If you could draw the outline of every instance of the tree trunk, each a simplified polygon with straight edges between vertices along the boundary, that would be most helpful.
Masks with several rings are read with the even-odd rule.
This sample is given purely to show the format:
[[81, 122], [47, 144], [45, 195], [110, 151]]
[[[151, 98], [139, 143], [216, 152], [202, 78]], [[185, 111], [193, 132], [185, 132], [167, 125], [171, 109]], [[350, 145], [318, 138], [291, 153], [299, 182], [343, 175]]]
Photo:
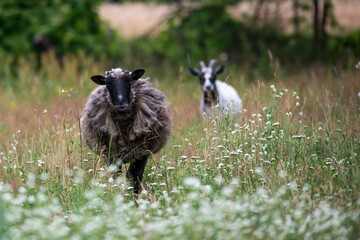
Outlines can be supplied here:
[[322, 48], [323, 50], [326, 46], [326, 42], [327, 37], [326, 28], [328, 18], [332, 5], [332, 4], [331, 0], [324, 0], [323, 7], [322, 17], [321, 26], [321, 35], [319, 40]]
[[257, 23], [259, 18], [260, 18], [261, 11], [264, 1], [265, 0], [258, 0], [257, 3], [254, 14], [253, 19], [253, 24], [256, 24]]
[[300, 22], [298, 9], [299, 5], [299, 0], [293, 0], [293, 15], [294, 13], [293, 20], [295, 34], [299, 34], [300, 29], [299, 28], [299, 24]]
[[314, 52], [318, 57], [319, 49], [319, 4], [318, 0], [313, 0], [313, 6], [314, 10], [313, 15], [313, 30], [314, 34], [313, 39], [314, 48]]
[[324, 51], [326, 47], [327, 39], [326, 27], [328, 20], [329, 15], [332, 8], [332, 1], [330, 0], [322, 0], [321, 2], [318, 0], [313, 0], [313, 4], [314, 10], [313, 15], [314, 41], [314, 51], [317, 57], [323, 57], [324, 55]]

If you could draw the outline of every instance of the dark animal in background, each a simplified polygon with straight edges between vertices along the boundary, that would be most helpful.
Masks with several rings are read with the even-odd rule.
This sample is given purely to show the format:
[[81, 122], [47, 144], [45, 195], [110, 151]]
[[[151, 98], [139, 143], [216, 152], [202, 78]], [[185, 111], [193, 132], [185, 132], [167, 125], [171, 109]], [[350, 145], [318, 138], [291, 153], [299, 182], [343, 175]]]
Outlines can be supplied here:
[[90, 78], [96, 83], [101, 85], [92, 92], [89, 96], [82, 115], [80, 124], [81, 128], [82, 136], [87, 146], [95, 152], [103, 155], [107, 164], [116, 164], [121, 172], [122, 163], [130, 163], [126, 176], [132, 181], [134, 188], [134, 193], [138, 194], [141, 189], [141, 182], [144, 170], [150, 155], [157, 152], [164, 147], [170, 136], [172, 128], [172, 119], [165, 95], [161, 92], [151, 86], [147, 79], [138, 79], [144, 74], [145, 70], [139, 69], [131, 72], [118, 68], [106, 72], [106, 76], [97, 75]]
[[37, 34], [33, 37], [32, 42], [36, 51], [37, 57], [37, 64], [39, 69], [41, 65], [41, 56], [44, 54], [48, 54], [51, 52], [55, 52], [55, 55], [60, 67], [63, 67], [64, 65], [63, 58], [63, 54], [59, 52], [49, 39], [45, 35], [39, 34]]
[[225, 66], [222, 65], [216, 68], [212, 68], [216, 62], [216, 60], [211, 60], [208, 67], [207, 67], [203, 61], [200, 62], [201, 70], [194, 68], [189, 67], [189, 73], [195, 76], [199, 77], [202, 87], [203, 92], [201, 101], [200, 108], [201, 113], [205, 113], [210, 118], [213, 114], [213, 109], [218, 103], [220, 111], [220, 115], [222, 115], [228, 111], [238, 117], [242, 109], [242, 102], [239, 96], [234, 88], [226, 83], [216, 79], [218, 75], [224, 72]]

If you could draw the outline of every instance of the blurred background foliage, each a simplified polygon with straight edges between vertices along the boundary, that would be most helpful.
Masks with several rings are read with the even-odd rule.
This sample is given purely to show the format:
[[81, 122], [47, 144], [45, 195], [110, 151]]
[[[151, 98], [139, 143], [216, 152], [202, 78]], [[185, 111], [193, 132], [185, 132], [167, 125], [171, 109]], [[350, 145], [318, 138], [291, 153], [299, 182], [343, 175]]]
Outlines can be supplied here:
[[[83, 54], [111, 63], [131, 66], [140, 64], [145, 65], [150, 64], [177, 70], [179, 66], [196, 65], [199, 60], [204, 59], [216, 58], [235, 65], [240, 65], [252, 69], [251, 73], [255, 76], [263, 75], [267, 77], [274, 74], [274, 62], [294, 68], [318, 62], [343, 68], [354, 67], [355, 57], [360, 55], [360, 30], [355, 30], [351, 32], [332, 34], [328, 33], [326, 26], [336, 26], [337, 22], [333, 13], [334, 5], [331, 0], [291, 0], [293, 15], [292, 23], [294, 31], [290, 33], [285, 32], [279, 25], [276, 17], [266, 21], [262, 21], [261, 10], [265, 2], [272, 2], [277, 1], [253, 0], [232, 1], [218, 0], [184, 1], [180, 0], [169, 0], [139, 1], [171, 4], [176, 9], [166, 20], [166, 28], [141, 36], [125, 39], [109, 27], [107, 23], [100, 20], [96, 8], [105, 1], [99, 0], [1, 0], [0, 5], [0, 53], [2, 57], [11, 59], [11, 69], [15, 69], [19, 57], [36, 57], [39, 67], [41, 63], [41, 55], [50, 51], [55, 52], [61, 66], [63, 54]], [[255, 11], [240, 20], [232, 17], [228, 10], [240, 2], [244, 1], [255, 3]], [[312, 20], [307, 22], [298, 11], [307, 11], [312, 15]], [[114, 1], [121, 3], [128, 1]]]
[[0, 3], [0, 49], [1, 53], [8, 56], [13, 56], [16, 62], [17, 57], [32, 54], [39, 56], [42, 52], [54, 51], [61, 62], [63, 55], [68, 53], [79, 54], [79, 52], [84, 52], [96, 57], [105, 56], [112, 58], [118, 57], [118, 49], [119, 39], [114, 32], [105, 23], [101, 22], [95, 8], [103, 1], [97, 0], [30, 0], [26, 1], [18, 0], [2, 0]]

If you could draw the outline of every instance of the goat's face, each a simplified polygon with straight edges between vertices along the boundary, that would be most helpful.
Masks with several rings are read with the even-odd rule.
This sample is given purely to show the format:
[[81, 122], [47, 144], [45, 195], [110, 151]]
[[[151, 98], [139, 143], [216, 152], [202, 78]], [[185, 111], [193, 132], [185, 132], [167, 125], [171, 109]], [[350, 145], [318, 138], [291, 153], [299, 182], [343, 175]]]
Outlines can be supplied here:
[[116, 109], [120, 111], [124, 111], [128, 109], [131, 102], [131, 87], [132, 83], [139, 79], [143, 75], [145, 71], [144, 69], [138, 69], [131, 73], [125, 70], [118, 68], [111, 71], [107, 71], [105, 77], [100, 75], [96, 75], [91, 77], [94, 82], [100, 85], [106, 85], [110, 95], [111, 102]]
[[213, 92], [215, 89], [215, 83], [217, 76], [218, 75], [222, 73], [225, 69], [225, 66], [222, 65], [214, 69], [212, 66], [206, 67], [207, 66], [203, 66], [201, 71], [195, 68], [190, 68], [188, 69], [190, 74], [194, 75], [199, 77], [200, 81], [203, 91], [208, 92]]

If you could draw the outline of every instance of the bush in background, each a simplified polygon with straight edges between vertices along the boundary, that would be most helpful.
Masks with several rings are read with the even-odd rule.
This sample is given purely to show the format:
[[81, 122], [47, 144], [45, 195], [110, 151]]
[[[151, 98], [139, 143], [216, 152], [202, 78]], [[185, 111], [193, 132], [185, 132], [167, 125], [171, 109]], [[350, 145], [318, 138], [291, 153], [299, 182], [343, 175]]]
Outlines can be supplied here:
[[83, 52], [97, 56], [109, 55], [115, 58], [121, 55], [121, 48], [118, 47], [116, 34], [100, 20], [96, 11], [96, 7], [103, 1], [99, 0], [80, 0], [76, 1], [68, 0], [33, 0], [29, 1], [15, 0], [2, 0], [0, 3], [0, 22], [2, 23], [0, 29], [0, 51], [6, 54], [15, 56], [26, 55], [30, 53], [38, 53], [46, 51], [55, 51], [59, 57], [66, 53], [76, 53]]
[[[353, 67], [356, 57], [360, 55], [360, 31], [355, 31], [347, 35], [335, 36], [327, 34], [320, 54], [314, 50], [314, 37], [309, 28], [298, 31], [293, 34], [285, 34], [279, 27], [275, 20], [264, 24], [258, 24], [249, 18], [241, 21], [232, 18], [226, 8], [239, 1], [227, 1], [219, 0], [199, 1], [186, 7], [182, 1], [165, 1], [176, 5], [178, 9], [167, 21], [167, 28], [155, 34], [127, 40], [122, 40], [115, 32], [99, 19], [96, 8], [102, 1], [98, 0], [61, 1], [57, 0], [35, 0], [24, 2], [20, 0], [3, 0], [0, 4], [0, 23], [0, 51], [6, 56], [16, 57], [11, 71], [16, 72], [17, 58], [36, 53], [39, 66], [41, 53], [47, 51], [55, 51], [60, 63], [63, 64], [62, 56], [69, 53], [77, 55], [82, 54], [91, 55], [100, 61], [107, 61], [111, 66], [120, 65], [125, 65], [130, 68], [142, 65], [155, 65], [160, 68], [165, 67], [173, 69], [177, 71], [179, 66], [185, 66], [197, 64], [201, 60], [207, 60], [214, 58], [224, 61], [228, 65], [241, 66], [247, 70], [251, 68], [249, 79], [257, 79], [262, 76], [266, 79], [271, 79], [278, 64], [290, 69], [298, 70], [300, 66], [311, 64], [317, 61], [345, 68]], [[0, 69], [0, 76], [4, 70]]]

